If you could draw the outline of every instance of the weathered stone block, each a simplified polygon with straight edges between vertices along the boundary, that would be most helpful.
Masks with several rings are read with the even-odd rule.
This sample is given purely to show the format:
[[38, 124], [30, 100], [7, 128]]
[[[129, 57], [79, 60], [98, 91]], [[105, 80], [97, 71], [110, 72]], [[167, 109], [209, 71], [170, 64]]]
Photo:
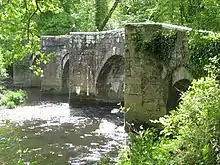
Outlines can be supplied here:
[[126, 79], [126, 84], [129, 84], [127, 85], [132, 84], [138, 84], [140, 87], [141, 81], [141, 77], [131, 77], [133, 78], [129, 77]]
[[133, 95], [129, 93], [129, 94], [126, 95], [124, 99], [125, 99], [125, 100], [128, 105], [133, 104], [142, 104], [142, 96], [140, 95], [135, 94]]
[[126, 92], [127, 92], [131, 95], [136, 95], [134, 94], [138, 95], [141, 94], [142, 91], [141, 86], [141, 85], [137, 83], [138, 84], [131, 84], [126, 86]]
[[149, 103], [145, 103], [144, 102], [143, 107], [145, 107], [146, 111], [154, 111], [154, 113], [157, 109], [157, 105], [158, 106], [156, 102], [153, 102]]

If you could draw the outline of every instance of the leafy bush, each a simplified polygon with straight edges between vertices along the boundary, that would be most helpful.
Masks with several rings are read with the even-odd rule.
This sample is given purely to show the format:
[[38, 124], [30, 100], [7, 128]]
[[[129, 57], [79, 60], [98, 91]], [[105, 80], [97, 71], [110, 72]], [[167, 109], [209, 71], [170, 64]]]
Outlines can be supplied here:
[[[202, 77], [207, 76], [207, 70], [204, 70], [204, 67], [210, 63], [210, 58], [212, 58], [216, 57], [218, 61], [220, 57], [220, 33], [212, 34], [201, 33], [195, 32], [194, 31], [189, 34], [189, 38], [188, 45], [191, 65], [190, 70], [191, 68], [191, 74], [192, 74], [194, 78], [198, 78]], [[215, 66], [219, 67], [219, 61]]]
[[15, 91], [11, 91], [8, 90], [4, 91], [4, 93], [0, 101], [0, 105], [3, 106], [7, 106], [9, 108], [14, 108], [19, 105], [23, 103], [24, 103], [24, 102], [26, 98], [26, 92], [21, 90]]
[[156, 131], [152, 129], [150, 129], [143, 131], [143, 130], [138, 133], [140, 134], [131, 134], [131, 145], [129, 149], [128, 148], [124, 150], [120, 153], [120, 160], [117, 165], [132, 165], [136, 164], [140, 165], [144, 164], [151, 165], [164, 165], [169, 164], [168, 161], [171, 157], [171, 153], [167, 149], [168, 144], [166, 140], [166, 139], [159, 137]]
[[55, 13], [49, 12], [44, 14], [43, 14], [37, 22], [38, 22], [38, 27], [40, 31], [41, 35], [60, 35], [69, 34], [71, 30], [71, 28], [73, 24], [73, 17], [71, 16], [67, 13], [63, 12], [54, 14]]
[[6, 104], [7, 108], [12, 109], [16, 107], [15, 102], [14, 101], [11, 101], [7, 102], [7, 106]]
[[173, 110], [170, 115], [167, 115], [154, 122], [161, 123], [163, 128], [160, 134], [148, 130], [140, 132], [139, 135], [132, 135], [132, 142], [129, 150], [121, 154], [119, 165], [130, 165], [136, 164], [140, 165], [145, 164], [152, 165], [156, 164], [183, 165], [193, 164], [206, 165], [220, 164], [220, 92], [220, 86], [218, 81], [216, 81], [216, 77], [206, 77], [194, 82], [193, 80], [192, 85], [188, 91], [182, 95], [182, 100], [177, 110]]

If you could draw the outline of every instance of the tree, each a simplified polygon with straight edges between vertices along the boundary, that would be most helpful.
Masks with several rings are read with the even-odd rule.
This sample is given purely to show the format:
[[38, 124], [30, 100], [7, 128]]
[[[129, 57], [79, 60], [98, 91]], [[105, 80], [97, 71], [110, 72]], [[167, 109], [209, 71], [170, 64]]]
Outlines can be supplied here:
[[[26, 0], [22, 1], [18, 0], [8, 0], [0, 4], [0, 43], [1, 41], [0, 48], [0, 57], [2, 61], [1, 65], [6, 67], [12, 63], [14, 59], [22, 60], [25, 55], [30, 54], [40, 54], [39, 49], [40, 51], [40, 44], [39, 33], [37, 29], [37, 24], [34, 19], [42, 13], [51, 12], [57, 13], [63, 10], [62, 9], [58, 0], [46, 0], [42, 1], [36, 0]], [[42, 60], [46, 61], [46, 57]]]
[[127, 22], [142, 22], [146, 21], [163, 22], [174, 24], [187, 26], [198, 29], [217, 31], [220, 31], [220, 23], [219, 25], [220, 17], [220, 12], [219, 8], [220, 4], [220, 1], [216, 0], [174, 0], [176, 1], [170, 0], [147, 0], [149, 1], [143, 0], [122, 0], [119, 6], [121, 11], [117, 14], [120, 15], [121, 21], [126, 23]]
[[107, 0], [95, 0], [96, 11], [95, 20], [96, 25], [97, 29], [101, 29], [100, 28], [108, 12], [108, 4]]
[[105, 27], [111, 17], [113, 13], [116, 9], [120, 1], [121, 0], [115, 0], [114, 4], [113, 5], [108, 13], [104, 19], [102, 23], [102, 25], [101, 23], [98, 29], [100, 31], [102, 31]]

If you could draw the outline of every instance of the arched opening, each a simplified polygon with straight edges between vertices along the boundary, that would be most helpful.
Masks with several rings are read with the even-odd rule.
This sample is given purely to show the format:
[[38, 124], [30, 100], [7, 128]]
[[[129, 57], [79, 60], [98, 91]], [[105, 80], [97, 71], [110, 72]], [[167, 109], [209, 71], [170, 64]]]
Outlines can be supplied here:
[[67, 60], [62, 71], [62, 92], [64, 93], [68, 93], [69, 91], [69, 60]]
[[69, 53], [66, 53], [63, 57], [61, 62], [62, 68], [63, 70], [66, 64], [69, 59]]
[[123, 100], [124, 96], [124, 57], [119, 55], [113, 55], [115, 56], [111, 56], [106, 62], [102, 68], [97, 79], [96, 83], [96, 87], [97, 97], [104, 100], [113, 101], [119, 102]]
[[182, 79], [178, 81], [173, 85], [171, 84], [169, 88], [168, 99], [167, 103], [167, 107], [168, 113], [170, 109], [171, 110], [176, 109], [176, 108], [179, 104], [181, 100], [180, 99], [182, 92], [188, 91], [187, 90], [189, 87], [191, 83], [190, 80], [186, 79]]
[[[38, 54], [33, 54], [30, 56], [30, 60], [28, 61], [30, 61], [29, 65], [30, 67], [32, 66], [36, 66], [42, 68], [40, 69], [44, 69], [45, 68], [45, 64], [42, 63], [42, 61], [39, 65], [39, 61], [40, 55]], [[40, 87], [41, 85], [41, 77], [35, 73], [33, 72], [36, 70], [32, 70], [29, 72], [31, 72], [30, 76], [31, 82], [31, 86], [34, 87]]]

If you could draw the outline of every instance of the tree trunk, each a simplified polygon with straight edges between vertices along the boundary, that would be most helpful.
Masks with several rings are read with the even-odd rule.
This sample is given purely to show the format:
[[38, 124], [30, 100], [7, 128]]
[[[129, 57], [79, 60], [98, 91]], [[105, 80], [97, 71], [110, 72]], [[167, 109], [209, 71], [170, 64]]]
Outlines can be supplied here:
[[99, 29], [97, 30], [102, 31], [111, 17], [113, 13], [118, 5], [120, 1], [121, 0], [115, 0], [115, 1], [112, 7], [109, 12], [105, 18], [103, 22], [99, 28]]

